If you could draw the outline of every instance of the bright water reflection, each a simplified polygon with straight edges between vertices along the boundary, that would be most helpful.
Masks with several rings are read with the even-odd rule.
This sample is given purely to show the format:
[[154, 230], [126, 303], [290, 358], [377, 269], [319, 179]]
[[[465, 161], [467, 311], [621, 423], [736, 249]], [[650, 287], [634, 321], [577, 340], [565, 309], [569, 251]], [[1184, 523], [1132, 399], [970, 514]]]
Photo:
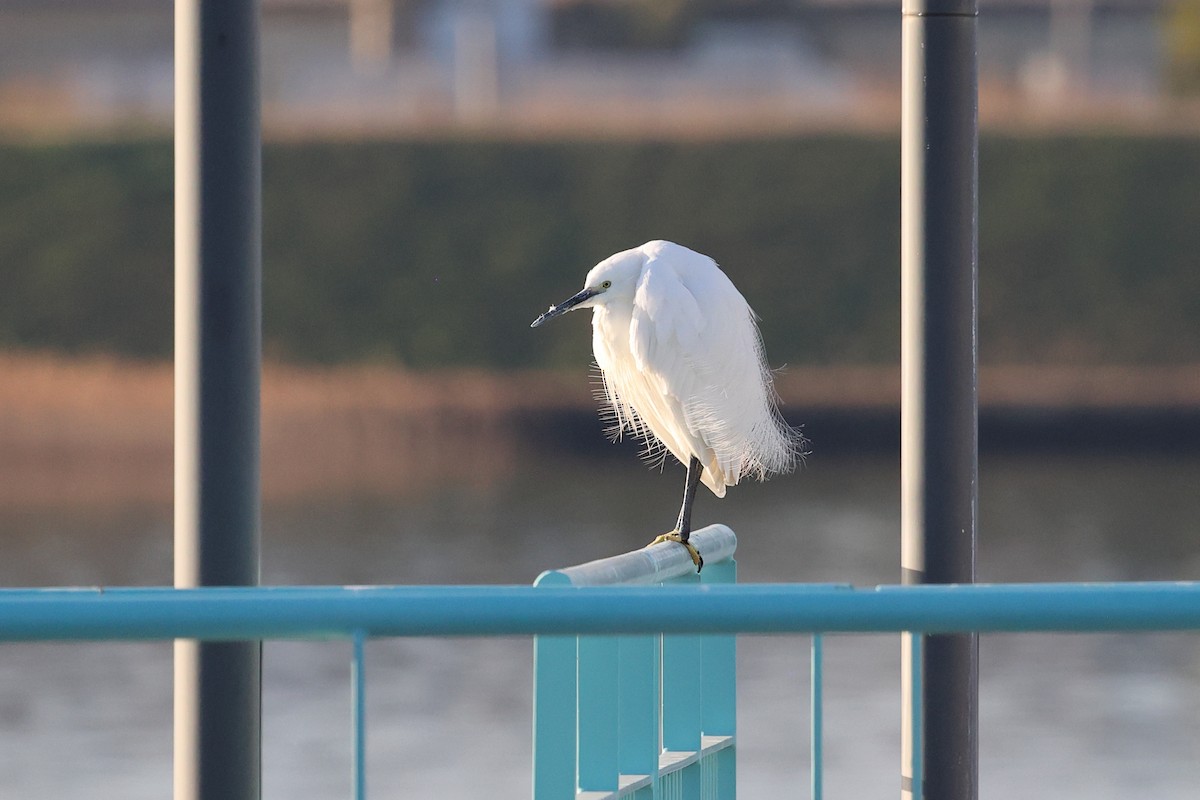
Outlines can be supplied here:
[[[673, 522], [680, 474], [646, 474], [624, 459], [531, 464], [504, 486], [403, 499], [325, 502], [266, 510], [263, 577], [267, 583], [529, 583], [543, 567], [564, 565], [639, 546]], [[982, 641], [982, 792], [985, 797], [1020, 792], [1049, 797], [1194, 797], [1200, 776], [1200, 635], [989, 636]], [[1200, 459], [1127, 458], [1107, 461], [1065, 458], [985, 459], [981, 476], [982, 580], [1199, 579]], [[170, 646], [165, 644], [87, 644], [0, 647], [0, 797], [163, 798], [170, 793]], [[379, 641], [368, 645], [370, 789], [374, 797], [528, 796], [531, 650], [527, 639]], [[740, 572], [744, 581], [894, 582], [898, 571], [898, 469], [895, 458], [855, 461], [813, 459], [801, 476], [735, 489], [724, 501], [700, 497], [696, 522], [724, 521], [740, 533]], [[349, 796], [348, 643], [268, 644], [265, 657], [265, 796], [292, 799]], [[171, 578], [169, 509], [87, 516], [45, 513], [0, 515], [4, 551], [0, 580], [5, 585], [166, 584]], [[898, 785], [898, 645], [895, 637], [838, 637], [827, 643], [827, 796], [850, 798], [896, 796]], [[807, 639], [747, 636], [740, 642], [740, 784], [743, 797], [805, 796], [807, 779]]]

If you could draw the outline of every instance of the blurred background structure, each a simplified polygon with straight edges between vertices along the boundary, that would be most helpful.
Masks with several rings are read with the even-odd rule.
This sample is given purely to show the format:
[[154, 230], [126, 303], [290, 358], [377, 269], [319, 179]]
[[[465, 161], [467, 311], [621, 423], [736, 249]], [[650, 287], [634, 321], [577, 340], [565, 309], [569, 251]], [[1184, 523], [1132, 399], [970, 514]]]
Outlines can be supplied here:
[[[675, 0], [653, 4], [634, 0], [263, 0], [263, 92], [268, 130], [280, 135], [418, 132], [461, 127], [542, 135], [548, 132], [714, 134], [800, 128], [895, 127], [899, 46], [894, 30], [897, 11], [890, 0]], [[1194, 1], [1185, 0], [983, 0], [980, 48], [984, 124], [1107, 122], [1143, 126], [1194, 124], [1197, 62]], [[0, 14], [0, 125], [35, 130], [165, 128], [171, 121], [171, 6], [149, 0], [3, 0]]]
[[[722, 521], [737, 530], [743, 580], [892, 583], [899, 578], [899, 0], [263, 0], [264, 379], [263, 394], [264, 583], [529, 583], [540, 571], [637, 547], [674, 519], [676, 477], [644, 473], [625, 445], [607, 444], [589, 392], [589, 329], [580, 317], [550, 338], [528, 331], [532, 317], [574, 290], [596, 260], [652, 238], [671, 238], [715, 257], [757, 310], [787, 415], [814, 443], [800, 474], [697, 500], [697, 524]], [[1200, 0], [980, 0], [981, 581], [1200, 578], [1200, 32]], [[171, 583], [172, 7], [156, 0], [0, 0], [0, 548], [0, 585]], [[1200, 646], [1189, 636], [1128, 637], [984, 636], [981, 663], [981, 785], [986, 796], [1038, 789], [1055, 798], [1192, 797], [1200, 780]], [[21, 646], [0, 652], [0, 796], [162, 798], [170, 785], [170, 648], [147, 645]], [[529, 642], [396, 642], [372, 644], [372, 789], [388, 796], [523, 794], [528, 781]], [[347, 790], [342, 653], [330, 644], [269, 646], [264, 677], [265, 796], [326, 798]], [[895, 791], [898, 642], [848, 638], [827, 643], [827, 788], [832, 796], [886, 796]], [[805, 779], [805, 647], [792, 641], [742, 640], [739, 780], [746, 796], [780, 796]]]

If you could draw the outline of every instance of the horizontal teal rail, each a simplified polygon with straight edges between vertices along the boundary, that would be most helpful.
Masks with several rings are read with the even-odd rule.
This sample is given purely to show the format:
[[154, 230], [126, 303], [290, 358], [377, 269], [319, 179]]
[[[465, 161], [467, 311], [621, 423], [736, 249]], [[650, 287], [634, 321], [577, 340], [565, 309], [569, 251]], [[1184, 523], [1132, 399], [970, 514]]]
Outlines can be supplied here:
[[410, 636], [479, 636], [541, 634], [912, 632], [1158, 631], [1200, 629], [1200, 582], [1142, 583], [877, 586], [768, 584], [592, 587], [468, 586], [338, 587], [0, 589], [0, 641], [201, 639], [222, 640], [341, 638], [361, 632], [369, 637]]

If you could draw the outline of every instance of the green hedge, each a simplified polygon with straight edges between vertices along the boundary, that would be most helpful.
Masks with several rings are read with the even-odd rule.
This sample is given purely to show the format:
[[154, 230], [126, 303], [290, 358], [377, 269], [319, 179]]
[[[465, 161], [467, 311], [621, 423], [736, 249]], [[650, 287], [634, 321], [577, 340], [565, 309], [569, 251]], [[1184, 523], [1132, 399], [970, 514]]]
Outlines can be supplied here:
[[[527, 325], [538, 312], [576, 290], [589, 266], [613, 252], [655, 237], [676, 240], [716, 257], [760, 313], [772, 363], [890, 362], [898, 355], [898, 143], [890, 137], [818, 137], [709, 143], [541, 142], [476, 141], [272, 144], [264, 155], [264, 333], [267, 354], [292, 361], [393, 360], [412, 365], [559, 366], [586, 361], [590, 338], [583, 318], [532, 332]], [[1200, 142], [1182, 138], [986, 138], [981, 147], [981, 350], [984, 361], [1171, 362], [1200, 360]], [[171, 149], [167, 142], [0, 146], [0, 345], [166, 356], [171, 353], [172, 275]]]

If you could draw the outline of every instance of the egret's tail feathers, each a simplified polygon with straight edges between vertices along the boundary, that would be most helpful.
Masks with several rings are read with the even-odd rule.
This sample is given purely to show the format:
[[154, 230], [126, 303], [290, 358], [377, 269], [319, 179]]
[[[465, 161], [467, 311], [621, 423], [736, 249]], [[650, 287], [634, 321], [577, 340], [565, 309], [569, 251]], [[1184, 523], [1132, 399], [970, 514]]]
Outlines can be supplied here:
[[723, 391], [716, 387], [702, 393], [687, 406], [687, 415], [693, 429], [704, 431], [703, 438], [713, 453], [713, 462], [705, 470], [706, 477], [711, 474], [714, 482], [722, 482], [727, 486], [735, 485], [746, 476], [765, 481], [770, 475], [791, 472], [807, 453], [807, 441], [800, 431], [787, 425], [778, 411], [774, 397], [768, 394], [769, 384], [764, 384], [764, 392], [752, 408], [730, 409]]
[[723, 498], [726, 493], [727, 485], [734, 485], [728, 481], [728, 474], [722, 469], [715, 455], [708, 460], [702, 473], [701, 480], [713, 493], [717, 498]]

